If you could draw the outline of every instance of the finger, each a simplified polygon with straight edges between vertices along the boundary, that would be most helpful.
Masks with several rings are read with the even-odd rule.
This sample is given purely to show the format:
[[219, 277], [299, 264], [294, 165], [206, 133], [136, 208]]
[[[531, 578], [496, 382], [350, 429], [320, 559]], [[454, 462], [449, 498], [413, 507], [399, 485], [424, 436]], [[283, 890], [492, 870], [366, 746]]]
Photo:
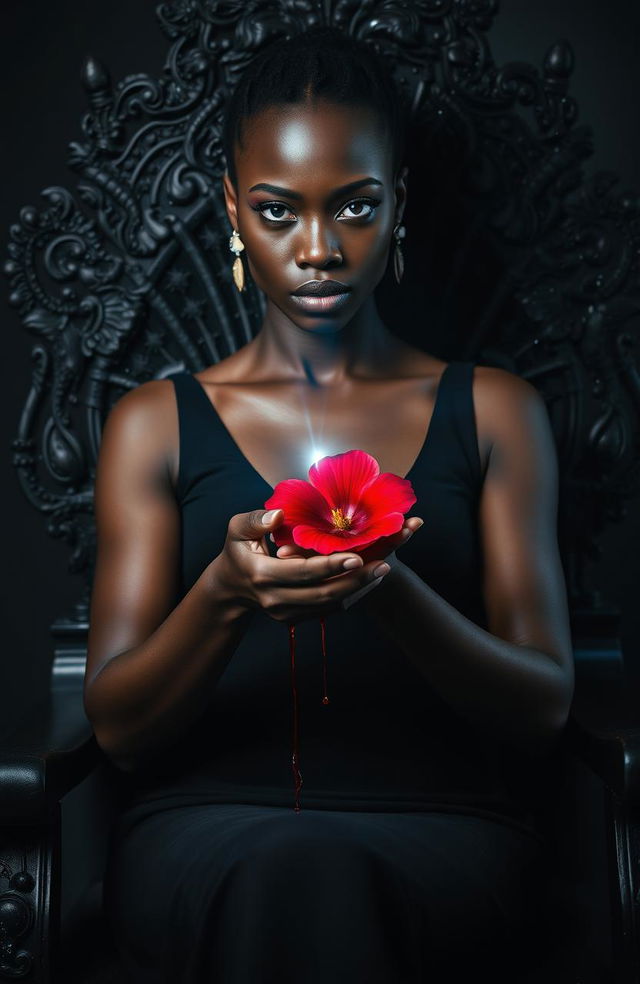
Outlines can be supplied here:
[[401, 529], [396, 533], [387, 538], [391, 540], [405, 539], [412, 535], [422, 526], [424, 521], [419, 517], [411, 517], [410, 519], [406, 520]]
[[406, 543], [424, 523], [419, 517], [411, 517], [397, 533], [385, 539], [385, 544], [387, 543], [396, 545]]
[[[356, 601], [382, 580], [386, 574], [376, 577], [373, 571], [381, 565], [378, 560], [362, 568], [350, 571], [343, 571], [340, 576], [327, 579], [321, 585], [308, 581], [309, 586], [288, 587], [284, 584], [278, 587], [278, 606], [301, 611], [305, 606], [312, 612], [319, 607], [327, 607], [331, 610], [338, 610], [347, 598], [353, 598], [352, 603]], [[282, 568], [294, 563], [293, 559], [280, 562]]]
[[291, 557], [295, 556], [304, 557], [309, 557], [318, 555], [312, 550], [306, 549], [293, 544], [284, 544], [277, 549], [277, 557]]
[[[346, 574], [363, 567], [362, 558], [353, 553], [341, 552], [329, 555], [314, 555], [307, 557], [294, 556], [271, 558], [264, 565], [264, 574], [272, 583], [285, 586], [291, 584], [308, 585], [314, 585], [340, 574]], [[350, 568], [345, 568], [344, 564], [349, 561], [353, 562]]]
[[305, 549], [293, 544], [284, 544], [277, 547], [277, 552], [278, 556], [287, 556], [297, 554], [302, 556], [303, 550]]

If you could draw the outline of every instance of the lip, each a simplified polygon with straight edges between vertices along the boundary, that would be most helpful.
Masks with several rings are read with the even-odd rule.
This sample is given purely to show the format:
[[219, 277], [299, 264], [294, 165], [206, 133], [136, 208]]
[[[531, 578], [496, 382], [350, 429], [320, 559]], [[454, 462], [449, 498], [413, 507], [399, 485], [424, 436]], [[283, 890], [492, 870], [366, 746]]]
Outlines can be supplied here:
[[329, 278], [328, 279], [307, 281], [295, 290], [291, 295], [298, 297], [302, 296], [321, 297], [331, 296], [351, 291], [351, 287], [335, 279]]
[[320, 314], [326, 312], [332, 312], [348, 303], [350, 295], [349, 291], [333, 294], [325, 296], [291, 295], [292, 300], [301, 308], [310, 313]]

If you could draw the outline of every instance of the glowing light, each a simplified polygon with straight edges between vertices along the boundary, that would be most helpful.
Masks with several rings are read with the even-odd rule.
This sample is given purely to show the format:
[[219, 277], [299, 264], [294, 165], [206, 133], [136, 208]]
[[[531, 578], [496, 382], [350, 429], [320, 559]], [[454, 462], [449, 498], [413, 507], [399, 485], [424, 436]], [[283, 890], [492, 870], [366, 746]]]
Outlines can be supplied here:
[[322, 450], [313, 449], [312, 454], [311, 460], [309, 462], [309, 467], [316, 463], [324, 457], [328, 453]]

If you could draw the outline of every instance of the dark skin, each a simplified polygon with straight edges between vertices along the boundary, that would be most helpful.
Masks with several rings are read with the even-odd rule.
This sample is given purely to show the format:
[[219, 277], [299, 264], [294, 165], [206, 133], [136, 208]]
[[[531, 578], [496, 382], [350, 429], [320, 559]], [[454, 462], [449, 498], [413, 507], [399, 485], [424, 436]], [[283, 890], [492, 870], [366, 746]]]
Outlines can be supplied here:
[[[96, 481], [96, 511], [99, 546], [92, 605], [84, 705], [100, 744], [117, 765], [132, 770], [167, 746], [201, 713], [257, 608], [283, 623], [315, 618], [347, 606], [355, 596], [451, 706], [483, 729], [538, 755], [547, 750], [566, 724], [573, 691], [573, 665], [566, 596], [555, 533], [557, 484], [555, 449], [544, 402], [531, 384], [498, 368], [475, 368], [473, 396], [484, 481], [478, 513], [484, 556], [483, 588], [489, 628], [487, 632], [462, 615], [404, 565], [396, 552], [421, 526], [421, 516], [409, 517], [396, 536], [383, 538], [359, 555], [347, 552], [323, 557], [290, 546], [271, 558], [264, 538], [282, 518], [282, 514], [266, 529], [260, 524], [264, 509], [231, 517], [225, 547], [183, 599], [177, 599], [180, 517], [174, 494], [179, 462], [179, 438], [173, 383], [163, 380], [146, 383], [119, 400], [105, 424]], [[237, 187], [224, 175], [227, 216], [244, 243], [244, 268], [266, 295], [267, 306], [262, 328], [251, 344], [196, 375], [243, 454], [270, 487], [290, 477], [308, 479], [312, 445], [327, 455], [358, 447], [375, 456], [382, 470], [406, 476], [422, 445], [445, 363], [401, 341], [382, 323], [372, 294], [387, 265], [393, 227], [401, 221], [406, 199], [406, 169], [394, 174], [387, 140], [378, 119], [368, 109], [319, 103], [269, 108], [248, 123], [243, 146], [236, 148]], [[292, 290], [312, 279], [337, 279], [352, 286], [347, 303], [331, 314], [304, 311], [291, 299]], [[384, 558], [392, 567], [387, 576], [377, 580], [373, 571]], [[355, 556], [359, 569], [343, 572], [342, 561]], [[287, 192], [254, 188], [265, 183]]]

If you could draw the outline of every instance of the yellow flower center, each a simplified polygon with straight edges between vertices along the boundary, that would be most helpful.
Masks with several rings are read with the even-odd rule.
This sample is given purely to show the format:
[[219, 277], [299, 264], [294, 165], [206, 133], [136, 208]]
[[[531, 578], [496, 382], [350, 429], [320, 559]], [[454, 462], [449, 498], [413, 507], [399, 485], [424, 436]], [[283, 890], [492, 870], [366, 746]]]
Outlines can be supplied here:
[[351, 528], [351, 519], [349, 516], [345, 516], [341, 508], [331, 509], [332, 516], [332, 520], [336, 529], [343, 530], [347, 530]]

